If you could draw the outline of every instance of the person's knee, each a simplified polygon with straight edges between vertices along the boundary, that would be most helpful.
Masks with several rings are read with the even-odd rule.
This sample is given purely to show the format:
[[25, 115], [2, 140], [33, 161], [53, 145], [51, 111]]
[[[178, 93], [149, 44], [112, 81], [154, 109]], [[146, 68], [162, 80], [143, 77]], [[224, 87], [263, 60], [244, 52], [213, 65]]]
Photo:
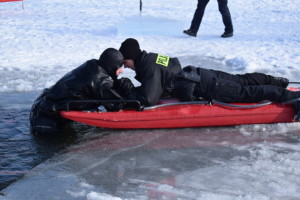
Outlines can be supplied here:
[[55, 133], [59, 131], [59, 126], [57, 121], [53, 119], [49, 118], [45, 118], [37, 117], [35, 118], [30, 120], [31, 126], [31, 132], [37, 134], [50, 134]]

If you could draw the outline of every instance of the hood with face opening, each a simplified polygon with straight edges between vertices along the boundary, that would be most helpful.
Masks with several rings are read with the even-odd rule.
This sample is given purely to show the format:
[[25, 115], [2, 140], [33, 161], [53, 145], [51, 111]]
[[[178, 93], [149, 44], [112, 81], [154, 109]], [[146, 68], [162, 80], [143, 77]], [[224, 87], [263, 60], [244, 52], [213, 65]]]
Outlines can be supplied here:
[[123, 65], [123, 61], [124, 59], [121, 53], [121, 52], [116, 49], [112, 48], [107, 48], [100, 56], [99, 61], [99, 65], [106, 70], [109, 75], [114, 79], [118, 76], [116, 76], [116, 71]]

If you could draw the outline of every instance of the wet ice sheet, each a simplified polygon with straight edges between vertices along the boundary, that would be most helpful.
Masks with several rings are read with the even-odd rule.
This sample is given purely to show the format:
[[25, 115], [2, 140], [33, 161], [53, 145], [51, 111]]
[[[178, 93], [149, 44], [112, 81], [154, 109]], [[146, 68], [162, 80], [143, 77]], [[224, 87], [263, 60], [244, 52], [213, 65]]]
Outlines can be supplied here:
[[[93, 133], [88, 141], [70, 147], [66, 153], [59, 155], [40, 165], [18, 182], [12, 185], [3, 191], [7, 195], [2, 199], [22, 199], [26, 197], [33, 199], [39, 199], [46, 195], [51, 199], [90, 199], [94, 200], [101, 199], [293, 199], [298, 198], [300, 183], [300, 145], [299, 124], [286, 124], [290, 131], [285, 130], [282, 125], [240, 126], [227, 128], [154, 130], [150, 131], [146, 130], [108, 132], [100, 137]], [[278, 129], [272, 133], [267, 135], [267, 132]], [[262, 129], [265, 134], [258, 134]]]

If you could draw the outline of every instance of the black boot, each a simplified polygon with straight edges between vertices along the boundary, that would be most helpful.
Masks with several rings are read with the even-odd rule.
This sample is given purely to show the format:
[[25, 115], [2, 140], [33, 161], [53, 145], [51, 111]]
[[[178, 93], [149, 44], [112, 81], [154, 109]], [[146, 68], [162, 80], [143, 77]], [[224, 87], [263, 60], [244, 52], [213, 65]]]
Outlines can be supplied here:
[[289, 80], [286, 78], [278, 77], [274, 77], [272, 80], [271, 78], [270, 85], [273, 85], [285, 88], [289, 85]]
[[232, 37], [233, 36], [233, 32], [225, 32], [220, 36], [224, 38]]
[[295, 108], [295, 112], [294, 119], [296, 121], [300, 121], [300, 92], [298, 91], [293, 91], [285, 90], [284, 94], [281, 100], [281, 102], [288, 102], [293, 104]]
[[295, 113], [294, 118], [295, 121], [300, 121], [300, 101], [297, 101], [294, 105], [295, 109]]
[[195, 37], [197, 36], [197, 33], [194, 31], [190, 29], [186, 30], [185, 30], [182, 32], [190, 36]]
[[280, 100], [278, 101], [280, 102], [282, 102], [295, 103], [299, 101], [296, 99], [300, 98], [300, 91], [291, 91], [286, 89], [282, 89], [283, 94]]

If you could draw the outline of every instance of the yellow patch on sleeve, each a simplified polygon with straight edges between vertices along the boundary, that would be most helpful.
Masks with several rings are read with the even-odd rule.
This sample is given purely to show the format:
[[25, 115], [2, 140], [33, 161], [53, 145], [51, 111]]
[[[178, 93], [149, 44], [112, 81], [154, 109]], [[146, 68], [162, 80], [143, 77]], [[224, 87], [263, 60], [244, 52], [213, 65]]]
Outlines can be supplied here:
[[170, 57], [159, 54], [158, 55], [156, 60], [156, 64], [162, 65], [163, 66], [168, 67], [169, 62], [170, 58]]

